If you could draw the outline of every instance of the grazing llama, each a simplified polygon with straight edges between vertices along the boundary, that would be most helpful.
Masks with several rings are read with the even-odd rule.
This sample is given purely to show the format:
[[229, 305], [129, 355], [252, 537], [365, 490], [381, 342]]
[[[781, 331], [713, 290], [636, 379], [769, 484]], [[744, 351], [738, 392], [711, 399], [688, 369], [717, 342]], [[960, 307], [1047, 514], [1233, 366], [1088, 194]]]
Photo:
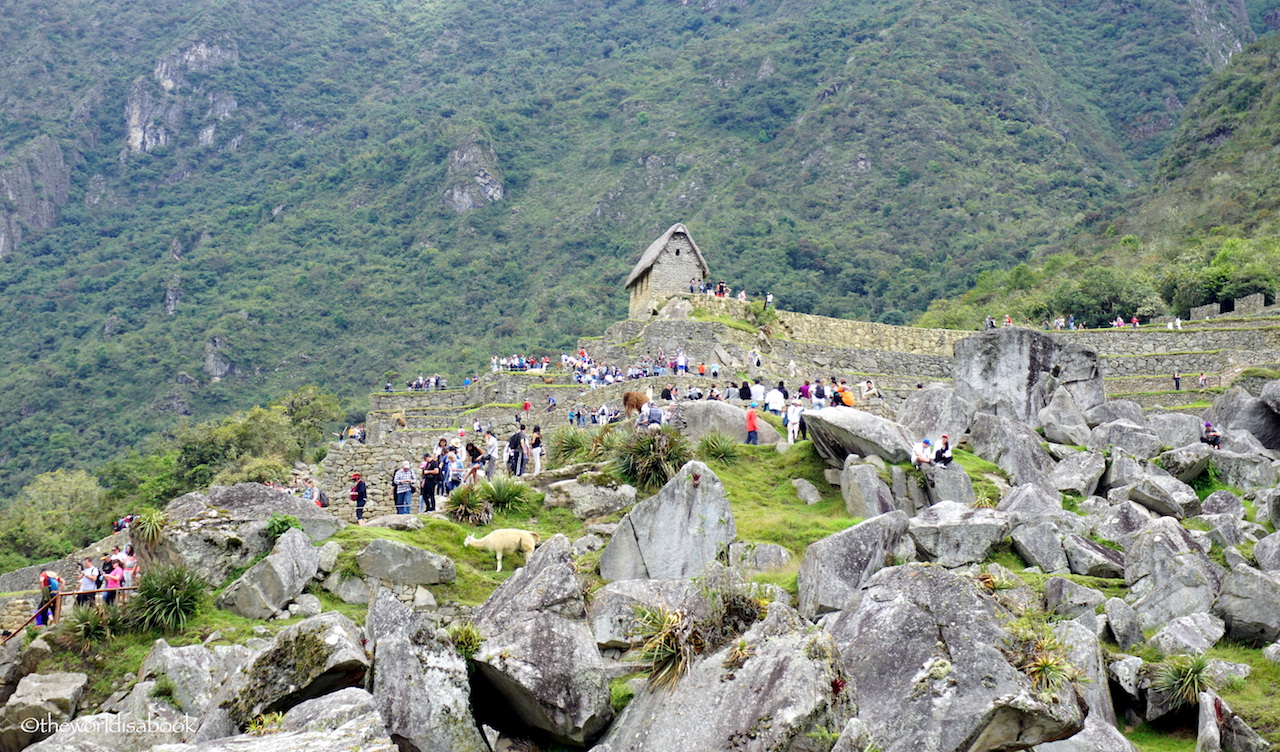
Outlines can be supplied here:
[[464, 541], [464, 545], [494, 552], [497, 557], [497, 567], [495, 571], [501, 571], [504, 553], [523, 552], [526, 558], [533, 552], [540, 538], [537, 533], [516, 529], [498, 529], [479, 539], [469, 534]]

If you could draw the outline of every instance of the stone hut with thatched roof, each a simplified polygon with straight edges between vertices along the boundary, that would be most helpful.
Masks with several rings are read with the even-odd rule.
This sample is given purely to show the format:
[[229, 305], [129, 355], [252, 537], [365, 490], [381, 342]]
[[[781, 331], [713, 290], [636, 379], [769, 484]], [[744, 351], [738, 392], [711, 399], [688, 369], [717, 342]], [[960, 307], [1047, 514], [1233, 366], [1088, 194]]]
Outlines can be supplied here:
[[659, 305], [670, 296], [688, 292], [691, 279], [704, 280], [709, 273], [706, 261], [684, 225], [677, 223], [671, 227], [648, 247], [628, 277], [625, 286], [630, 292], [629, 319], [644, 319], [656, 311]]

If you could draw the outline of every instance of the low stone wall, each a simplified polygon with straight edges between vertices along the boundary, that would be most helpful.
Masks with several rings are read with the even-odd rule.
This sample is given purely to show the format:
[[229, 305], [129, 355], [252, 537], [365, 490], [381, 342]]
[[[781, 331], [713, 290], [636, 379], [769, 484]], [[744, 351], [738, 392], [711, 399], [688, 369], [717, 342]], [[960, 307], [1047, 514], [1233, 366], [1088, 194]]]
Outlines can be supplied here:
[[[816, 316], [777, 309], [779, 336], [802, 342], [824, 343], [850, 349], [879, 350], [950, 357], [953, 353], [955, 342], [972, 335], [971, 331], [918, 328]], [[686, 296], [695, 307], [716, 315], [729, 316], [736, 319], [746, 320], [746, 305], [733, 299], [704, 296]]]
[[323, 463], [322, 471], [318, 480], [319, 487], [326, 492], [330, 500], [329, 512], [348, 522], [355, 522], [355, 504], [349, 498], [349, 490], [354, 483], [349, 479], [353, 472], [361, 472], [368, 488], [365, 517], [370, 518], [395, 513], [394, 500], [390, 495], [391, 481], [395, 471], [403, 461], [411, 461], [416, 470], [425, 447], [391, 443], [375, 445], [347, 442], [341, 446], [333, 443]]
[[[1103, 356], [1167, 354], [1227, 350], [1254, 351], [1259, 353], [1280, 352], [1280, 328], [1170, 330], [1159, 327], [1142, 327], [1137, 329], [1132, 328], [1078, 331], [1048, 332], [1052, 336], [1091, 348]], [[1215, 371], [1223, 370], [1218, 368], [1208, 368], [1202, 370]]]
[[1184, 375], [1184, 383], [1193, 382], [1200, 372], [1213, 373], [1256, 362], [1256, 353], [1252, 351], [1221, 350], [1216, 352], [1188, 352], [1131, 356], [1119, 355], [1103, 355], [1099, 358], [1100, 368], [1104, 377], [1147, 376], [1162, 374], [1171, 375], [1176, 369]]
[[[1189, 320], [1197, 320], [1210, 319], [1220, 315], [1233, 316], [1241, 316], [1280, 315], [1280, 302], [1269, 306], [1265, 306], [1265, 295], [1261, 293], [1256, 293], [1251, 295], [1235, 299], [1227, 312], [1222, 312], [1223, 305], [1216, 303], [1191, 308], [1189, 314]], [[1280, 301], [1280, 292], [1273, 296], [1273, 300]]]

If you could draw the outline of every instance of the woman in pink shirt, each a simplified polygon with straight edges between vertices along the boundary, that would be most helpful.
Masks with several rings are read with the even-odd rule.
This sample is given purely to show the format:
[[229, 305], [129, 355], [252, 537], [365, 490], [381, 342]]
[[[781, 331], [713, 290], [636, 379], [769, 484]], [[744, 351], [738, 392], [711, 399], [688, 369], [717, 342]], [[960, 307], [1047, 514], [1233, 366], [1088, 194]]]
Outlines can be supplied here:
[[115, 602], [116, 590], [121, 587], [124, 576], [124, 569], [118, 561], [109, 558], [103, 568], [103, 575], [105, 587], [107, 591], [104, 595], [104, 605], [111, 605]]

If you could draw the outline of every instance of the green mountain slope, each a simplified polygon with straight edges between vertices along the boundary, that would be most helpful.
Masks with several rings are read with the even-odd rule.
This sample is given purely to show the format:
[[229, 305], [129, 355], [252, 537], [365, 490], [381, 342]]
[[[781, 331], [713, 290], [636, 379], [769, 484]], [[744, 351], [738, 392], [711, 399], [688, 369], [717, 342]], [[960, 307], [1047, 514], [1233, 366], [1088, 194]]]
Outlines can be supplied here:
[[498, 351], [557, 348], [624, 315], [622, 280], [643, 246], [675, 220], [689, 224], [717, 275], [755, 294], [772, 288], [787, 308], [903, 322], [938, 296], [962, 291], [981, 275], [1060, 244], [1079, 217], [1104, 211], [1145, 178], [1146, 159], [1168, 131], [1174, 110], [1234, 45], [1252, 34], [1241, 4], [1163, 0], [1086, 9], [1061, 0], [807, 2], [799, 0], [681, 3], [670, 0], [264, 2], [260, 0], [89, 3], [0, 1], [0, 293], [7, 304], [0, 339], [11, 358], [0, 374], [0, 495], [37, 471], [104, 458], [181, 417], [219, 415], [309, 382], [352, 396], [396, 373], [441, 372], [457, 380]]
[[1236, 298], [1261, 292], [1269, 305], [1280, 288], [1280, 219], [1280, 179], [1280, 39], [1272, 34], [1246, 49], [1210, 79], [1188, 105], [1181, 123], [1154, 169], [1154, 182], [1101, 221], [1081, 222], [1070, 238], [1071, 253], [1034, 258], [1026, 265], [985, 275], [965, 296], [937, 302], [919, 321], [933, 325], [978, 326], [984, 314], [1003, 315], [1007, 310], [1020, 320], [1033, 321], [1070, 313], [1096, 325], [1117, 316], [1187, 315], [1192, 307], [1213, 303], [1230, 304]]

